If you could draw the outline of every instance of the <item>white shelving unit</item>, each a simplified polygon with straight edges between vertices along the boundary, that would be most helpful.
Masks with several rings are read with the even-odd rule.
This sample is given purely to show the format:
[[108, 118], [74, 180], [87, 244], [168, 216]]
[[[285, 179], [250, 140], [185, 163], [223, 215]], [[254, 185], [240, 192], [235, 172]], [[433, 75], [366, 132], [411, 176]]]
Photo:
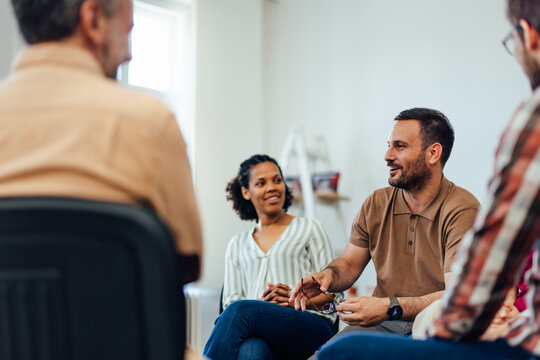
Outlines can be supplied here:
[[314, 194], [312, 189], [311, 174], [308, 164], [308, 160], [305, 145], [301, 131], [299, 128], [292, 128], [286, 140], [281, 156], [280, 165], [284, 174], [286, 174], [290, 159], [295, 156], [297, 158], [299, 170], [299, 176], [302, 192], [302, 199], [304, 206], [304, 216], [308, 218], [315, 218]]
[[284, 174], [286, 174], [291, 158], [296, 157], [298, 163], [299, 173], [299, 178], [301, 186], [301, 196], [296, 196], [295, 199], [303, 202], [304, 208], [304, 216], [310, 218], [316, 218], [315, 199], [319, 200], [324, 203], [333, 205], [338, 211], [338, 201], [343, 200], [348, 200], [348, 198], [333, 192], [320, 192], [322, 193], [313, 192], [311, 172], [309, 166], [308, 157], [315, 158], [327, 158], [324, 154], [317, 152], [307, 152], [302, 133], [300, 128], [292, 128], [286, 140], [281, 156], [280, 165]]

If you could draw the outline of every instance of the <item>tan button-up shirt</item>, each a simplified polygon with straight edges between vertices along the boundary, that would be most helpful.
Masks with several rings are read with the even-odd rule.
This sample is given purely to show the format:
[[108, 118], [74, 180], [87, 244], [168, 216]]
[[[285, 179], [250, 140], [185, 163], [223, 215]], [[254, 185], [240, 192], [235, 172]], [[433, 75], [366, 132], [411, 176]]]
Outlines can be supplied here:
[[154, 209], [172, 231], [178, 252], [188, 255], [201, 254], [202, 242], [200, 223], [185, 144], [174, 116], [165, 105], [151, 96], [126, 89], [105, 77], [96, 59], [88, 52], [73, 46], [57, 43], [45, 43], [30, 46], [23, 51], [11, 75], [0, 84], [0, 197], [17, 196], [60, 196], [139, 204]]
[[379, 297], [396, 296], [420, 296], [445, 289], [444, 273], [449, 272], [458, 244], [465, 233], [472, 227], [480, 205], [475, 197], [468, 191], [455, 185], [443, 177], [438, 193], [429, 205], [417, 215], [412, 213], [403, 196], [403, 190], [393, 187], [377, 190], [366, 199], [352, 226], [350, 242], [360, 247], [368, 248], [377, 273], [377, 283], [373, 296]]

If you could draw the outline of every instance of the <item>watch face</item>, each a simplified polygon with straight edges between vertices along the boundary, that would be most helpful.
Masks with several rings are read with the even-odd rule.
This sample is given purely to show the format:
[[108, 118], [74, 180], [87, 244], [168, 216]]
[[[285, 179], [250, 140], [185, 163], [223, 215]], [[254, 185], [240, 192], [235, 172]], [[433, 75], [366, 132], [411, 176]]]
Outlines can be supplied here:
[[403, 311], [401, 307], [399, 306], [392, 306], [388, 311], [388, 316], [390, 320], [396, 320], [400, 319], [403, 313]]

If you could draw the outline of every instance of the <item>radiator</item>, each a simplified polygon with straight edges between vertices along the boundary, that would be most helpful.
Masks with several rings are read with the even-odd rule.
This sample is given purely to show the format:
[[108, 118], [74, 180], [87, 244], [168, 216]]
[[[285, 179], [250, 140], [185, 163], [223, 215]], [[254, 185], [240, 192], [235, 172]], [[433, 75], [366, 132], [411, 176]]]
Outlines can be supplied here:
[[209, 288], [203, 288], [192, 285], [187, 285], [184, 289], [186, 299], [187, 339], [188, 344], [201, 353], [202, 352], [212, 330], [216, 319], [219, 313], [220, 290]]

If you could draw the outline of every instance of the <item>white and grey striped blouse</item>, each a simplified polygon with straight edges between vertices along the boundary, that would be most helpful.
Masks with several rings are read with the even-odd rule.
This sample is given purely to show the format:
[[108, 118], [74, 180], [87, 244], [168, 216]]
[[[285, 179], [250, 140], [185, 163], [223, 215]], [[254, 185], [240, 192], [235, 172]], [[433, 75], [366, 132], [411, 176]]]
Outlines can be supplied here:
[[[327, 235], [320, 222], [316, 220], [299, 217], [295, 217], [268, 252], [265, 254], [256, 243], [253, 235], [255, 227], [233, 237], [227, 246], [223, 296], [223, 303], [224, 307], [237, 300], [246, 299], [260, 299], [269, 282], [273, 284], [282, 283], [294, 288], [301, 278], [311, 273], [320, 271], [334, 259], [333, 252]], [[331, 316], [327, 316], [331, 321], [335, 320], [335, 313]]]

